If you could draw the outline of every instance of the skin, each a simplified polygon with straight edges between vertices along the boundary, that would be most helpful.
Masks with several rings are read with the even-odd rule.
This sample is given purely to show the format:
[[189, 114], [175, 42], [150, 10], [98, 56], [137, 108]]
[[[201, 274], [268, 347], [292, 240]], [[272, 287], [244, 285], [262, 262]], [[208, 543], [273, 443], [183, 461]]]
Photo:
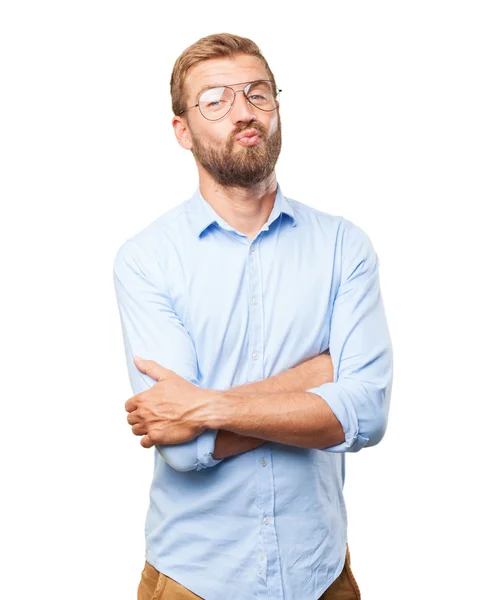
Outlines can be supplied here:
[[[163, 367], [154, 361], [141, 359], [135, 356], [134, 361], [138, 369], [159, 382], [147, 390], [128, 399], [125, 405], [126, 410], [130, 413], [127, 418], [134, 434], [142, 437], [141, 444], [146, 448], [158, 443], [169, 444], [179, 443], [192, 439], [204, 431], [205, 426], [195, 422], [198, 413], [205, 408], [212, 396], [212, 391], [197, 387], [170, 370]], [[230, 395], [235, 394], [239, 400], [243, 393], [254, 397], [265, 394], [269, 397], [279, 394], [301, 392], [334, 380], [334, 371], [330, 355], [325, 353], [306, 360], [298, 365], [264, 380], [228, 389]], [[224, 458], [250, 450], [264, 443], [268, 438], [242, 434], [219, 427], [213, 458]]]
[[[208, 428], [219, 429], [213, 458], [222, 458], [252, 449], [268, 441], [320, 449], [344, 442], [344, 433], [340, 423], [325, 401], [318, 395], [304, 391], [334, 380], [330, 356], [324, 354], [263, 382], [220, 391], [199, 388], [156, 362], [135, 357], [135, 366], [158, 382], [149, 389], [128, 399], [125, 405], [133, 435], [142, 436], [140, 443], [146, 449], [156, 444], [175, 444], [192, 440]], [[178, 143], [193, 154], [198, 170], [200, 191], [204, 198], [225, 221], [252, 240], [267, 220], [274, 205], [277, 183], [274, 167], [281, 145], [281, 125], [279, 108], [268, 113], [250, 105], [243, 93], [238, 93], [231, 111], [219, 121], [207, 121], [196, 107], [172, 119], [172, 123]], [[233, 57], [207, 60], [191, 68], [186, 81], [186, 107], [196, 104], [199, 91], [205, 85], [229, 85], [238, 91], [245, 86], [233, 84], [269, 78], [266, 70], [260, 60], [252, 56], [240, 55]], [[245, 147], [236, 140], [237, 135], [249, 128], [257, 128], [261, 139], [257, 146]], [[225, 168], [215, 173], [216, 163]]]
[[127, 419], [135, 435], [142, 435], [141, 445], [148, 448], [156, 444], [172, 444], [181, 443], [195, 438], [208, 428], [221, 429], [252, 438], [260, 438], [262, 444], [266, 440], [297, 446], [321, 449], [344, 442], [345, 438], [341, 425], [325, 401], [318, 395], [308, 392], [270, 392], [218, 391], [200, 388], [153, 361], [135, 358], [135, 366], [159, 382], [148, 390], [132, 397], [124, 405], [129, 414]]
[[[195, 144], [201, 144], [224, 152], [228, 144], [242, 131], [250, 127], [257, 127], [268, 136], [274, 136], [280, 129], [280, 115], [279, 108], [270, 112], [262, 111], [249, 104], [242, 93], [237, 93], [233, 107], [225, 117], [217, 121], [208, 121], [201, 114], [198, 108], [193, 108], [183, 115], [174, 117], [172, 123], [178, 143], [187, 150], [194, 150]], [[274, 170], [260, 182], [248, 187], [235, 186], [225, 187], [219, 184], [194, 155], [198, 170], [200, 193], [221, 217], [238, 231], [252, 239], [267, 220], [273, 207], [276, 194], [277, 182]], [[196, 103], [198, 91], [205, 85], [231, 84], [269, 78], [266, 70], [258, 58], [250, 56], [241, 55], [233, 58], [212, 59], [196, 65], [189, 73], [186, 83], [188, 93], [186, 106], [192, 106]], [[247, 155], [251, 148], [245, 148], [235, 141], [233, 152]], [[242, 89], [245, 85], [231, 85], [236, 90]], [[263, 137], [259, 144], [266, 143]]]

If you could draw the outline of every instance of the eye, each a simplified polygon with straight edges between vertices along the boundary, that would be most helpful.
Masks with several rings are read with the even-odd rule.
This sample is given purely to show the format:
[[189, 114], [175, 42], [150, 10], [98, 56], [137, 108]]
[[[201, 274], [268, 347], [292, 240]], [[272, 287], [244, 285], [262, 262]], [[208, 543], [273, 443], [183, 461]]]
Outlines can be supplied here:
[[222, 100], [217, 100], [208, 102], [205, 106], [205, 109], [215, 111], [222, 109], [226, 103], [226, 101], [221, 99]]

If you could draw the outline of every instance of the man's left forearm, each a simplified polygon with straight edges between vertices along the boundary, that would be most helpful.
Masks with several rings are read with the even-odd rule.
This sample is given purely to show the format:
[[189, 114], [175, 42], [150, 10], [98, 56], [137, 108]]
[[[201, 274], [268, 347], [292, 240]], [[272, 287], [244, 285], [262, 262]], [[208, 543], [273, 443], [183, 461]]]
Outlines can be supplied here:
[[213, 394], [210, 401], [201, 410], [201, 420], [206, 428], [227, 430], [242, 435], [296, 446], [322, 449], [342, 443], [345, 439], [341, 424], [324, 400], [316, 394], [307, 392], [251, 393], [232, 392], [228, 390]]

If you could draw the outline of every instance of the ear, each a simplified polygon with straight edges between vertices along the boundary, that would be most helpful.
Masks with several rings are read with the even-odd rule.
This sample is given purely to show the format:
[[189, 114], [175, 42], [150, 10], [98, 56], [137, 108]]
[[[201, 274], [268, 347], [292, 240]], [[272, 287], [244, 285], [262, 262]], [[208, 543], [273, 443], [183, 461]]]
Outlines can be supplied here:
[[185, 119], [182, 117], [175, 115], [172, 121], [173, 126], [175, 135], [178, 142], [182, 147], [188, 150], [192, 149], [192, 144], [189, 129]]

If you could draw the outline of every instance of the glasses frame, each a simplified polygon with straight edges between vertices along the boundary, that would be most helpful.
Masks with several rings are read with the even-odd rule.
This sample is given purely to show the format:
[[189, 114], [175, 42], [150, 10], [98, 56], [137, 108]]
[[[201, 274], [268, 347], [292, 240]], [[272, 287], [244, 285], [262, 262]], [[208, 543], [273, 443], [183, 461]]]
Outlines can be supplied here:
[[[274, 80], [260, 79], [258, 80], [254, 80], [247, 82], [242, 82], [234, 84], [221, 86], [219, 85], [213, 85], [202, 90], [198, 94], [196, 99], [197, 103], [194, 105], [186, 108], [179, 112], [177, 116], [179, 116], [189, 110], [198, 107], [201, 115], [207, 120], [212, 121], [216, 121], [222, 119], [231, 111], [234, 105], [237, 92], [243, 92], [247, 102], [260, 110], [267, 112], [271, 112], [279, 107], [279, 101], [277, 106], [272, 109], [265, 109], [257, 106], [251, 101], [249, 99], [245, 91], [248, 85], [259, 82], [270, 82], [276, 87]], [[218, 88], [218, 87], [231, 89], [233, 93], [233, 100], [227, 112], [217, 119], [210, 119], [202, 113], [199, 103], [199, 99], [202, 94], [210, 89]], [[245, 84], [243, 89], [238, 90], [234, 90], [231, 85], [242, 85]], [[277, 88], [277, 92], [275, 98], [277, 98], [282, 90]]]

